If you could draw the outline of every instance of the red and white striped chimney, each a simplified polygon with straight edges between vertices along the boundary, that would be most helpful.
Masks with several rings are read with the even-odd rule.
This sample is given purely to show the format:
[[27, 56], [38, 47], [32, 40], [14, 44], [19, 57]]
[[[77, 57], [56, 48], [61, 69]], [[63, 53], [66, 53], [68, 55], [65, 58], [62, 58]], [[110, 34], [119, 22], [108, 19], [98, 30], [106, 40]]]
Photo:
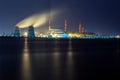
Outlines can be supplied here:
[[82, 23], [80, 19], [80, 23], [78, 29], [80, 34], [81, 32], [82, 34]]
[[67, 29], [67, 20], [65, 18], [64, 26], [64, 30], [66, 33]]
[[51, 28], [51, 22], [50, 18], [49, 17], [48, 22], [49, 32]]

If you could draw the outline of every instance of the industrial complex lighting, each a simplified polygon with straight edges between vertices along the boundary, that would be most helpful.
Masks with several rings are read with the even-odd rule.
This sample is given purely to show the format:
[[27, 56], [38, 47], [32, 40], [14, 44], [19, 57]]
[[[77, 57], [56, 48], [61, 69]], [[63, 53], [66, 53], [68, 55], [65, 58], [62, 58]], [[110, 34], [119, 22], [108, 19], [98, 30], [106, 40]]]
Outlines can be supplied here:
[[24, 32], [24, 37], [27, 37], [28, 36], [28, 32]]

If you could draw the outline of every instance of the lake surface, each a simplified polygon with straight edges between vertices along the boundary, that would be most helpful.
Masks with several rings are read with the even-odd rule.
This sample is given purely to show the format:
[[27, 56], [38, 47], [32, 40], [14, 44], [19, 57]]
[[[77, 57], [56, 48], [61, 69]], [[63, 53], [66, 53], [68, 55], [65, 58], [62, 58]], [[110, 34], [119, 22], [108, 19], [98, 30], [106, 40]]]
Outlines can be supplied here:
[[32, 39], [22, 38], [18, 39], [12, 38], [0, 38], [0, 80], [75, 80], [96, 79], [106, 79], [106, 80], [110, 79], [117, 80], [115, 79], [120, 79], [120, 41], [119, 39], [70, 39], [72, 40], [65, 39], [61, 40], [57, 39], [52, 40], [38, 39]]

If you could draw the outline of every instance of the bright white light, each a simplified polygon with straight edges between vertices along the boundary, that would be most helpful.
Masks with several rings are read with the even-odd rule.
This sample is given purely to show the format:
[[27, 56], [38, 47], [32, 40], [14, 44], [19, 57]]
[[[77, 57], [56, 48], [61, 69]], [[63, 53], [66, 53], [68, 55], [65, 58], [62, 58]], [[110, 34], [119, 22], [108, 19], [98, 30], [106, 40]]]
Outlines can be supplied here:
[[120, 38], [120, 35], [117, 35], [116, 38]]

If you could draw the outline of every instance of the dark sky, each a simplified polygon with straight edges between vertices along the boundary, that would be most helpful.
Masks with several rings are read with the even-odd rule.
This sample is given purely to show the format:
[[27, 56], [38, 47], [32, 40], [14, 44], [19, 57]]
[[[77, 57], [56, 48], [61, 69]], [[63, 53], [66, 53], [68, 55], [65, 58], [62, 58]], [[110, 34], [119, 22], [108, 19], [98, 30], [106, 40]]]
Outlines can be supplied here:
[[[56, 28], [63, 28], [63, 23], [65, 18], [66, 19], [68, 20], [68, 30], [71, 31], [77, 31], [78, 25], [81, 19], [83, 23], [88, 32], [93, 32], [101, 34], [120, 34], [120, 0], [0, 0], [0, 34], [4, 33], [2, 32], [9, 33], [13, 32], [16, 24], [20, 21], [29, 16], [37, 13], [41, 13], [47, 11], [51, 11], [54, 9], [60, 10], [62, 12], [57, 16], [52, 16], [52, 26], [54, 26]], [[42, 30], [42, 27], [41, 28]]]

